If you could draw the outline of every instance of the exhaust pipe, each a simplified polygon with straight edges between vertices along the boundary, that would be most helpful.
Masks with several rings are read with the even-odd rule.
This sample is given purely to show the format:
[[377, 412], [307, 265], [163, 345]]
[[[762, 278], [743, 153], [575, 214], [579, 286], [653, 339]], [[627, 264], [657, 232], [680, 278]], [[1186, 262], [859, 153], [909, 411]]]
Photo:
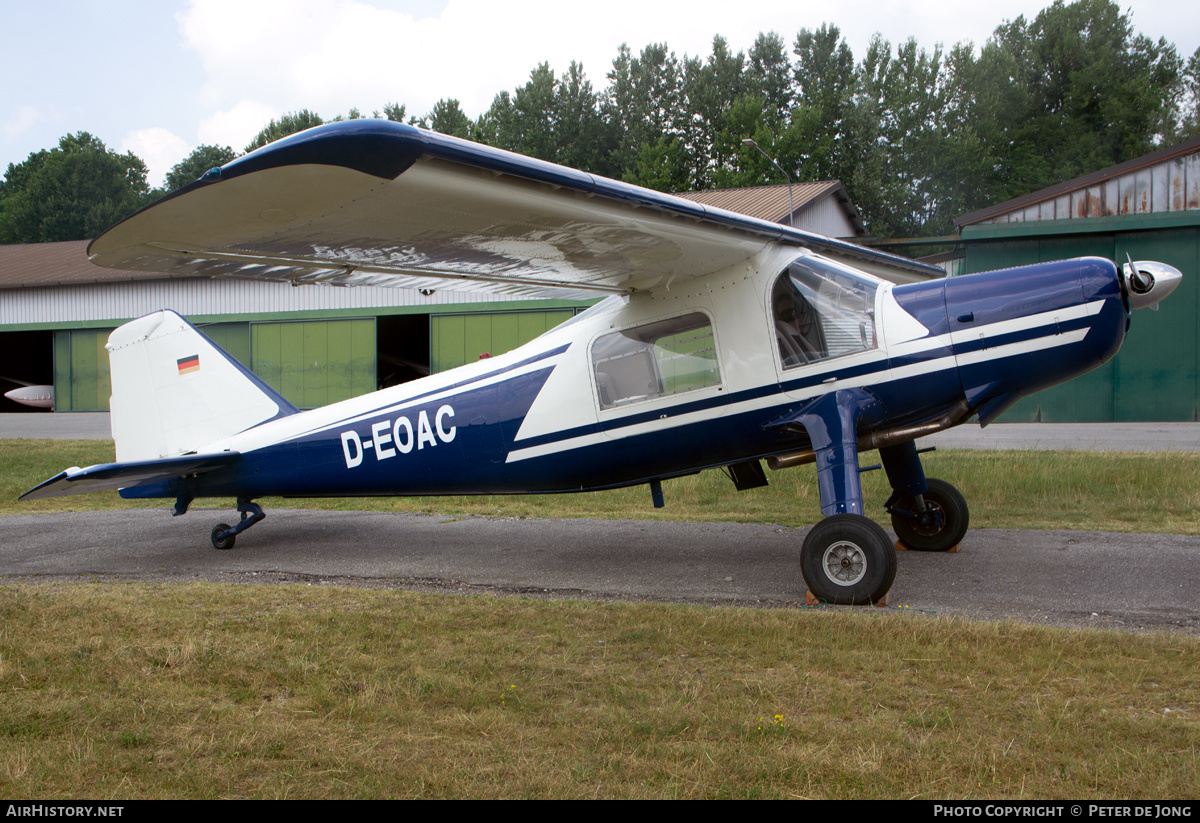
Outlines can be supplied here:
[[[905, 442], [959, 425], [969, 417], [971, 412], [966, 400], [963, 399], [944, 415], [936, 420], [923, 424], [861, 434], [856, 442], [859, 451], [883, 448]], [[768, 467], [776, 471], [816, 461], [816, 451], [808, 449], [771, 456], [766, 459]]]

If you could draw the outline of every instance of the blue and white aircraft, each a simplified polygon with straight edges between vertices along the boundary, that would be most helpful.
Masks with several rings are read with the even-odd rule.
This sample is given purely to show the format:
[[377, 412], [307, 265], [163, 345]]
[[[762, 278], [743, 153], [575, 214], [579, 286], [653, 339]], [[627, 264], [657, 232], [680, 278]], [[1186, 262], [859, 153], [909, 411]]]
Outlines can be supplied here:
[[112, 425], [118, 463], [68, 469], [23, 495], [25, 499], [117, 488], [125, 498], [173, 498], [178, 516], [199, 496], [236, 498], [241, 521], [212, 529], [212, 545], [224, 549], [265, 514], [254, 500], [264, 496], [439, 495], [573, 492], [649, 484], [655, 505], [662, 505], [661, 480], [724, 466], [739, 490], [767, 484], [762, 460], [774, 469], [815, 461], [823, 518], [804, 539], [800, 565], [811, 594], [833, 603], [864, 604], [883, 599], [896, 575], [895, 547], [883, 529], [864, 516], [858, 453], [878, 448], [893, 492], [885, 506], [901, 543], [914, 550], [945, 551], [957, 546], [968, 528], [968, 506], [954, 486], [924, 475], [914, 439], [976, 418], [985, 425], [1022, 396], [1086, 372], [1112, 357], [1122, 343], [1132, 309], [1156, 304], [1179, 284], [1180, 272], [1160, 263], [1083, 258], [948, 279], [919, 280], [939, 271], [913, 261], [404, 125], [357, 119], [299, 133], [231, 162], [107, 231], [88, 247], [93, 263], [123, 269], [341, 285], [382, 284], [424, 289], [471, 289], [527, 296], [609, 297], [514, 352], [303, 413], [178, 315], [165, 310], [131, 321], [110, 335]]

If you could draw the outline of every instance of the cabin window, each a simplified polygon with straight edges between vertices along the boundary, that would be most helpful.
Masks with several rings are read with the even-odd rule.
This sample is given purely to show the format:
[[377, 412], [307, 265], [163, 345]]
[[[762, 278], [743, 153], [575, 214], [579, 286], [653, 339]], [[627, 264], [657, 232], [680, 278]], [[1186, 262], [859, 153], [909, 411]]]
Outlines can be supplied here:
[[678, 317], [604, 335], [592, 347], [592, 361], [601, 409], [607, 409], [720, 384], [720, 377], [711, 322], [703, 313], [696, 312]]
[[778, 278], [772, 292], [772, 310], [782, 366], [789, 369], [822, 360], [877, 348], [874, 312], [877, 283], [872, 279], [825, 259], [805, 255], [792, 263]]

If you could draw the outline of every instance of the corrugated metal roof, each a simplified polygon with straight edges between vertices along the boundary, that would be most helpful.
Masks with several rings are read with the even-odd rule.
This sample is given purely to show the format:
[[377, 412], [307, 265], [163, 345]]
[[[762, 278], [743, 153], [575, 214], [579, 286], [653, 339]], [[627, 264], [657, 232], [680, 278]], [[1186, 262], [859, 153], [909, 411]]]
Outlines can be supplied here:
[[1200, 209], [1200, 137], [998, 204], [954, 219], [959, 228], [980, 223], [1068, 219]]
[[87, 257], [86, 250], [89, 240], [34, 244], [0, 245], [0, 289], [138, 281], [171, 279], [168, 274], [103, 269], [91, 263]]
[[[787, 223], [789, 211], [789, 187], [786, 183], [768, 186], [677, 193], [678, 197], [777, 223]], [[866, 233], [860, 216], [848, 197], [841, 182], [837, 180], [796, 183], [791, 187], [796, 215], [828, 196], [836, 196], [859, 235]]]

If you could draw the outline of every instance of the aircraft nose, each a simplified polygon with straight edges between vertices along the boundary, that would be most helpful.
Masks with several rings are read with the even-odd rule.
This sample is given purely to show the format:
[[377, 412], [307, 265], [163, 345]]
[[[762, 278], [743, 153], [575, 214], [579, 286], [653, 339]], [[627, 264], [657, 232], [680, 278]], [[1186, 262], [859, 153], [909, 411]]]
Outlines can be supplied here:
[[1157, 304], [1172, 293], [1178, 286], [1182, 279], [1182, 273], [1172, 266], [1154, 261], [1135, 261], [1122, 265], [1122, 288], [1127, 295], [1130, 311], [1147, 307], [1157, 310]]

